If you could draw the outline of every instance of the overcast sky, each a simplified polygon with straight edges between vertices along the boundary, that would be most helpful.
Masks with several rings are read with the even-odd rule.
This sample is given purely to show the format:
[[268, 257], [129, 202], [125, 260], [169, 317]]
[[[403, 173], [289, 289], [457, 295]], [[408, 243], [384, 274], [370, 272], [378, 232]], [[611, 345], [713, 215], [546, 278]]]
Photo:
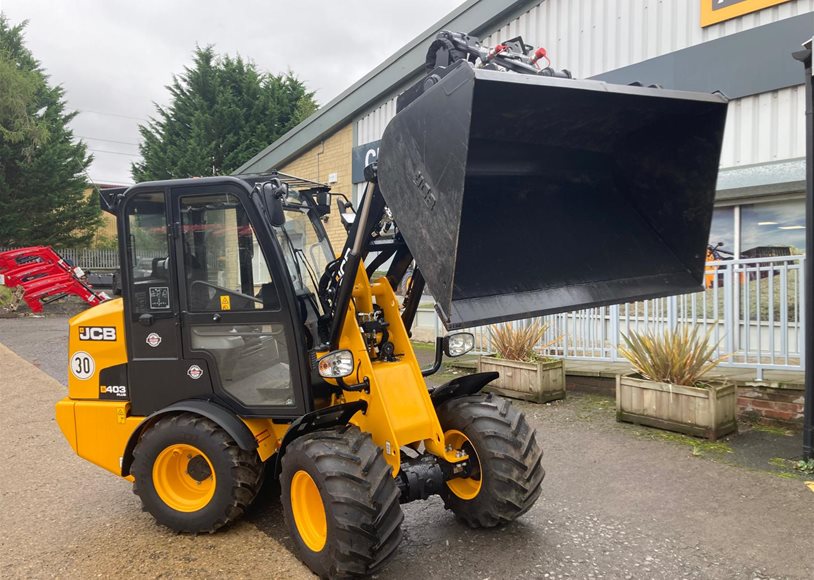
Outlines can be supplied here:
[[154, 103], [166, 104], [168, 96], [165, 86], [190, 62], [195, 45], [214, 44], [219, 53], [239, 54], [253, 60], [261, 70], [279, 73], [291, 68], [316, 94], [317, 101], [323, 105], [464, 1], [460, 0], [321, 0], [134, 0], [0, 0], [0, 8], [13, 24], [29, 19], [26, 35], [27, 44], [53, 81], [64, 87], [69, 108], [81, 112], [72, 124], [75, 134], [85, 140], [96, 157], [89, 174], [97, 182], [130, 183], [129, 164], [137, 158], [138, 125], [154, 114]]

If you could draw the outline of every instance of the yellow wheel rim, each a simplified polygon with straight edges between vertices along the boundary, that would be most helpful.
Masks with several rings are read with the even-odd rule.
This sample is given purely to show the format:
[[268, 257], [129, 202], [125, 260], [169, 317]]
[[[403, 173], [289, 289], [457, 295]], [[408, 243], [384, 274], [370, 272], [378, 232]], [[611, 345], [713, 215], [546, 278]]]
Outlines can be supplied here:
[[473, 468], [478, 475], [467, 478], [457, 478], [448, 480], [446, 484], [452, 493], [464, 500], [473, 500], [479, 493], [482, 486], [482, 473], [480, 461], [476, 451], [471, 442], [463, 432], [456, 430], [449, 430], [445, 432], [445, 440], [447, 445], [452, 447], [453, 450], [460, 450], [467, 454], [470, 462], [474, 462]]
[[321, 551], [327, 541], [327, 522], [325, 508], [319, 491], [312, 477], [305, 470], [298, 470], [291, 479], [290, 496], [292, 510], [296, 527], [302, 539], [308, 548], [315, 552]]
[[209, 458], [193, 445], [179, 443], [168, 446], [159, 454], [154, 463], [152, 473], [154, 487], [160, 499], [172, 509], [182, 512], [196, 512], [210, 503], [216, 488], [216, 478], [214, 469]]

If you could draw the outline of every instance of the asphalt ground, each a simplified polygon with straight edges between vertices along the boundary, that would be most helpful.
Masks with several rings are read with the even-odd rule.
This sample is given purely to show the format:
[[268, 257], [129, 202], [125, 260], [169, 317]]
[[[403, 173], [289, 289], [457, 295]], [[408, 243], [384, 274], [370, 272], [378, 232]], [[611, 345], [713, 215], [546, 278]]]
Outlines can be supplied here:
[[[467, 530], [437, 499], [405, 505], [404, 540], [396, 557], [378, 577], [383, 578], [769, 578], [814, 579], [814, 495], [800, 479], [725, 463], [726, 446], [687, 442], [647, 428], [616, 424], [611, 399], [575, 394], [564, 402], [547, 405], [517, 403], [535, 426], [546, 451], [543, 494], [532, 510], [510, 526], [494, 530]], [[131, 492], [130, 484], [75, 456], [53, 421], [53, 405], [66, 391], [57, 378], [65, 375], [65, 319], [0, 320], [0, 341], [16, 350], [0, 347], [0, 578], [58, 577], [289, 578], [311, 577], [294, 555], [274, 485], [243, 520], [215, 535], [178, 535], [156, 525]]]

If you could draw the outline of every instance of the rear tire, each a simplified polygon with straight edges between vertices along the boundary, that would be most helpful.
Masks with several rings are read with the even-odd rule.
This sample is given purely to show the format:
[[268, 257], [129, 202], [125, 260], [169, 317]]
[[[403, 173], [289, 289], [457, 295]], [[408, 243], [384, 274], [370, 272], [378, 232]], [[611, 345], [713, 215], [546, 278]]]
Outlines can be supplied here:
[[239, 518], [258, 493], [263, 464], [256, 453], [242, 450], [225, 430], [209, 419], [190, 413], [183, 413], [161, 418], [143, 434], [135, 449], [131, 472], [135, 479], [133, 491], [141, 499], [144, 509], [152, 514], [158, 522], [178, 532], [211, 533]]
[[451, 510], [471, 528], [487, 528], [509, 523], [529, 510], [542, 492], [540, 487], [545, 474], [541, 461], [543, 451], [536, 439], [536, 432], [527, 422], [523, 413], [514, 408], [509, 400], [490, 394], [479, 394], [445, 401], [438, 409], [439, 421], [447, 437], [447, 442], [456, 445], [463, 441], [463, 448], [472, 458], [473, 450], [479, 467], [473, 478], [449, 480], [441, 493], [446, 508]]
[[369, 575], [381, 569], [393, 554], [401, 541], [403, 513], [399, 504], [399, 490], [380, 448], [374, 444], [369, 434], [361, 432], [356, 426], [344, 426], [308, 433], [289, 444], [282, 457], [281, 494], [284, 515], [302, 561], [322, 578], [346, 578]]

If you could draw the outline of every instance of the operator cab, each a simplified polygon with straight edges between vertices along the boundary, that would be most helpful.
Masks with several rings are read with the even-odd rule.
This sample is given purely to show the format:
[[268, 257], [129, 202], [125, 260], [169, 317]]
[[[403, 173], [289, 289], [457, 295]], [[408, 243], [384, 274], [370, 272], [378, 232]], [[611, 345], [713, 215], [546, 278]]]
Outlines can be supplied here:
[[[314, 192], [327, 192], [327, 186], [294, 179], [299, 191], [283, 181], [287, 176], [275, 174], [247, 179], [224, 177], [141, 183], [113, 196], [103, 194], [102, 204], [119, 216], [119, 234], [124, 241], [121, 257], [129, 356], [127, 368], [130, 384], [140, 385], [130, 394], [134, 414], [147, 415], [177, 401], [190, 398], [213, 399], [241, 416], [296, 417], [313, 409], [307, 351], [314, 346], [321, 306], [317, 298], [318, 276], [334, 255], [320, 219], [327, 211]], [[274, 196], [263, 195], [271, 182]]]

